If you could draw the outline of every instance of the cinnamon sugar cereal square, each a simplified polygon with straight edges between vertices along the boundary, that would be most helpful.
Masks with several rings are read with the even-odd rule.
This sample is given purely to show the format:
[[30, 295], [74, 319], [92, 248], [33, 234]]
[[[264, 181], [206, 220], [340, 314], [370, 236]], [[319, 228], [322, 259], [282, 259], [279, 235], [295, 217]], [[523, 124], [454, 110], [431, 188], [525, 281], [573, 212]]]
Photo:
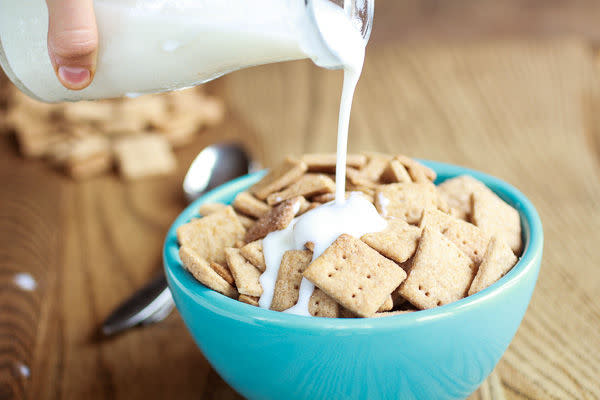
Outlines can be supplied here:
[[270, 194], [267, 198], [267, 203], [270, 205], [274, 205], [291, 198], [299, 196], [303, 196], [308, 197], [325, 193], [331, 193], [335, 191], [335, 182], [330, 178], [322, 174], [314, 174], [310, 173], [304, 175], [288, 187], [282, 191]]
[[297, 303], [299, 296], [299, 291], [302, 278], [302, 274], [311, 261], [312, 257], [312, 252], [305, 250], [291, 250], [285, 252], [282, 258], [276, 281], [271, 305], [270, 309], [278, 311], [283, 311], [293, 306]]
[[224, 210], [227, 206], [226, 204], [220, 203], [203, 203], [198, 209], [198, 213], [203, 216], [207, 216], [214, 213]]
[[377, 312], [382, 312], [389, 311], [393, 309], [394, 304], [393, 300], [392, 295], [390, 295], [378, 309]]
[[270, 211], [271, 207], [267, 204], [262, 201], [257, 199], [251, 194], [247, 192], [240, 192], [235, 198], [232, 205], [237, 212], [251, 217], [257, 218], [261, 217]]
[[393, 158], [388, 164], [381, 176], [381, 181], [385, 183], [406, 183], [413, 182], [405, 167], [399, 160]]
[[434, 185], [430, 183], [396, 183], [382, 186], [377, 191], [375, 197], [375, 205], [380, 214], [387, 217], [392, 217], [404, 219], [410, 224], [416, 224], [420, 221], [424, 210], [436, 208], [438, 203], [438, 196]]
[[240, 251], [243, 257], [247, 259], [251, 263], [258, 269], [262, 272], [266, 271], [266, 266], [264, 257], [262, 244], [262, 240], [256, 240], [241, 247]]
[[417, 161], [409, 157], [402, 155], [397, 155], [394, 159], [399, 161], [407, 170], [413, 182], [420, 183], [433, 182], [437, 178], [435, 171], [429, 168]]
[[210, 262], [210, 267], [216, 272], [226, 281], [231, 285], [234, 285], [235, 282], [233, 277], [228, 267], [215, 262]]
[[244, 237], [245, 230], [231, 207], [227, 206], [224, 210], [212, 214], [199, 219], [195, 219], [188, 223], [180, 226], [177, 230], [177, 236], [180, 244], [193, 250], [202, 258], [209, 262], [215, 262], [223, 265], [226, 263], [224, 249], [226, 247], [232, 247], [236, 242]]
[[468, 295], [471, 295], [484, 289], [494, 283], [503, 276], [517, 263], [518, 259], [508, 245], [498, 236], [493, 236], [490, 240], [482, 262], [472, 283], [469, 290]]
[[472, 266], [473, 262], [453, 243], [434, 228], [426, 227], [423, 231], [412, 267], [406, 279], [400, 286], [400, 294], [419, 309], [426, 309], [450, 303], [465, 297], [475, 274]]
[[285, 201], [276, 206], [249, 228], [246, 234], [245, 239], [246, 242], [251, 242], [264, 237], [269, 233], [277, 230], [281, 230], [287, 227], [294, 217], [299, 212], [301, 205], [301, 197], [297, 197]]
[[520, 254], [522, 249], [521, 226], [519, 212], [512, 207], [491, 191], [480, 191], [472, 194], [473, 213], [472, 218], [473, 223], [481, 229], [486, 235], [496, 235], [509, 245], [509, 246], [515, 254]]
[[209, 262], [198, 254], [194, 249], [182, 245], [179, 250], [179, 255], [182, 261], [184, 268], [192, 274], [194, 278], [209, 288], [212, 289], [229, 297], [235, 298], [239, 292], [213, 269], [210, 267]]
[[483, 183], [468, 175], [464, 175], [449, 179], [443, 182], [437, 187], [441, 197], [447, 204], [450, 209], [454, 209], [457, 217], [464, 220], [470, 220], [472, 213], [472, 206], [471, 197], [473, 193], [481, 191], [491, 191]]
[[470, 223], [441, 212], [437, 210], [427, 210], [424, 215], [420, 224], [421, 228], [428, 227], [434, 228], [444, 235], [473, 260], [475, 269], [480, 264], [488, 244], [489, 237], [482, 232], [479, 228]]
[[386, 257], [398, 263], [403, 263], [413, 256], [416, 250], [419, 239], [421, 235], [421, 228], [411, 225], [400, 219], [395, 218], [388, 220], [388, 226], [383, 230], [384, 231], [366, 234], [360, 239]]
[[319, 317], [335, 318], [339, 317], [340, 311], [340, 307], [338, 303], [332, 298], [326, 294], [321, 290], [319, 288], [315, 288], [310, 298], [309, 303], [309, 312], [312, 316]]
[[320, 256], [312, 262], [304, 272], [304, 276], [341, 305], [361, 316], [369, 316], [375, 313], [394, 289], [405, 279], [406, 274], [397, 264], [381, 255], [363, 242], [349, 235], [343, 234]]
[[374, 152], [366, 153], [368, 159], [367, 163], [360, 171], [361, 176], [372, 182], [378, 182], [381, 176], [384, 172], [388, 164], [392, 157], [386, 154], [378, 153]]
[[[301, 160], [307, 164], [309, 172], [316, 172], [335, 173], [337, 156], [335, 153], [324, 153], [319, 154], [316, 153], [312, 154], [306, 154], [302, 156]], [[347, 154], [346, 165], [349, 166], [360, 169], [367, 163], [367, 156], [360, 154]]]
[[288, 157], [277, 167], [273, 169], [264, 177], [261, 180], [251, 187], [249, 191], [259, 199], [264, 200], [272, 193], [278, 191], [291, 184], [302, 176], [307, 169], [306, 162]]
[[238, 301], [243, 302], [250, 305], [258, 307], [259, 305], [259, 297], [245, 295], [241, 294], [238, 298]]
[[114, 146], [114, 150], [118, 165], [122, 175], [129, 179], [136, 179], [149, 176], [168, 174], [173, 172], [176, 167], [176, 160], [170, 145], [166, 139], [160, 135], [146, 134], [144, 135], [133, 135], [116, 140]]
[[236, 248], [225, 248], [224, 250], [228, 266], [233, 276], [238, 292], [250, 296], [261, 296], [263, 292], [262, 286], [259, 281], [260, 274], [259, 270], [250, 263], [240, 254], [240, 250]]

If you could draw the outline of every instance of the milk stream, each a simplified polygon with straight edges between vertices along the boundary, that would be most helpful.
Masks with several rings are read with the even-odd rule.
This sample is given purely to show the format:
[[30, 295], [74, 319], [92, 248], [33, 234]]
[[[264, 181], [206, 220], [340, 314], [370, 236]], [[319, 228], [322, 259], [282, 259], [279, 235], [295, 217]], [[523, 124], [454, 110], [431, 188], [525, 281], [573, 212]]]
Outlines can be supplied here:
[[[367, 233], [378, 232], [386, 228], [387, 222], [378, 213], [374, 206], [362, 194], [353, 193], [345, 200], [345, 186], [347, 143], [351, 106], [356, 86], [362, 70], [366, 45], [365, 41], [346, 16], [343, 9], [335, 6], [327, 1], [317, 2], [318, 18], [322, 18], [323, 36], [327, 43], [337, 54], [344, 66], [344, 79], [341, 98], [338, 124], [336, 170], [336, 186], [335, 201], [323, 205], [306, 213], [292, 221], [288, 227], [283, 230], [270, 233], [263, 240], [263, 248], [266, 266], [266, 270], [260, 277], [263, 293], [259, 300], [259, 307], [270, 308], [280, 263], [284, 253], [289, 250], [297, 250], [304, 249], [307, 242], [314, 243], [313, 260], [320, 256], [341, 234], [349, 234], [358, 238]], [[309, 302], [315, 286], [304, 277], [301, 282], [298, 303], [284, 312], [310, 317]]]

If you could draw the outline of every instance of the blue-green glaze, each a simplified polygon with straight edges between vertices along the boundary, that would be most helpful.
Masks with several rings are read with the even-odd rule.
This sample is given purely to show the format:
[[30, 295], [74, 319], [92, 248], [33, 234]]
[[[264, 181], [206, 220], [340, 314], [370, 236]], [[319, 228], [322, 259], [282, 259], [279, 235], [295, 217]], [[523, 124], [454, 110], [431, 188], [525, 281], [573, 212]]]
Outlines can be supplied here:
[[526, 251], [519, 262], [506, 276], [490, 287], [461, 301], [429, 310], [377, 319], [332, 319], [297, 316], [253, 307], [226, 297], [203, 286], [181, 267], [175, 229], [196, 216], [199, 205], [206, 202], [230, 203], [238, 192], [244, 190], [263, 176], [263, 172], [239, 178], [216, 189], [194, 202], [176, 219], [166, 238], [163, 255], [166, 275], [178, 309], [198, 346], [217, 372], [239, 393], [251, 399], [463, 399], [473, 392], [491, 372], [507, 348], [518, 328], [529, 303], [538, 276], [543, 248], [543, 233], [540, 219], [533, 205], [523, 194], [505, 182], [485, 174], [457, 166], [423, 161], [437, 172], [439, 182], [457, 175], [468, 174], [482, 181], [520, 212]]

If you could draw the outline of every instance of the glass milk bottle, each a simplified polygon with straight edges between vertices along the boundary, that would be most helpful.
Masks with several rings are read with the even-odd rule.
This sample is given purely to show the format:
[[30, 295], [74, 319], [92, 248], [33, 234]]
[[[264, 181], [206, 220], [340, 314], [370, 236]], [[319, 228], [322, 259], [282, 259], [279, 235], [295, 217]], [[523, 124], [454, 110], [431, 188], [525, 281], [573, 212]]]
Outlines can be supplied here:
[[333, 30], [329, 24], [331, 15], [343, 14], [346, 21], [352, 24], [366, 42], [370, 33], [373, 14], [374, 0], [95, 0], [94, 4], [99, 34], [99, 48], [96, 73], [92, 84], [82, 91], [71, 91], [61, 86], [54, 73], [47, 51], [48, 14], [44, 0], [0, 0], [0, 63], [10, 79], [19, 89], [32, 97], [48, 102], [88, 100], [158, 92], [194, 86], [245, 67], [310, 57], [319, 66], [332, 69], [342, 68], [342, 62], [326, 36]]

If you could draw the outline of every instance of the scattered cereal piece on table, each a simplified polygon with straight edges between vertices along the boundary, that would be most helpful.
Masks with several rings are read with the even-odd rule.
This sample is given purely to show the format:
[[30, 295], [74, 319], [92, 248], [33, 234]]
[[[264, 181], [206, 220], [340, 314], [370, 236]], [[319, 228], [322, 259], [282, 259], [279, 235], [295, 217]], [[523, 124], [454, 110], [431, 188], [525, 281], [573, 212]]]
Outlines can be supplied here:
[[135, 179], [150, 176], [169, 174], [175, 170], [176, 166], [176, 160], [172, 150], [165, 138], [158, 135], [136, 135], [118, 139], [114, 145], [114, 149], [117, 162], [122, 175], [129, 179]]

